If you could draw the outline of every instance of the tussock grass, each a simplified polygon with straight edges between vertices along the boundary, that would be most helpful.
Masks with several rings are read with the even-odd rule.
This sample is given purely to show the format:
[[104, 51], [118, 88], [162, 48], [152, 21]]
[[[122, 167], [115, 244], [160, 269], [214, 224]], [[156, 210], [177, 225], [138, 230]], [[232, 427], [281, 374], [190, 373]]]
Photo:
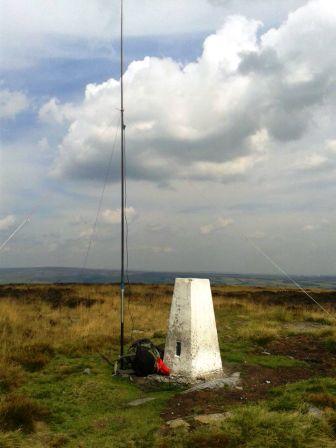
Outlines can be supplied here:
[[[111, 377], [112, 370], [100, 356], [102, 352], [112, 360], [117, 356], [119, 341], [119, 288], [115, 285], [20, 285], [0, 287], [0, 448], [12, 448], [18, 446], [27, 448], [115, 446], [164, 447], [212, 446], [258, 448], [305, 447], [309, 448], [332, 447], [331, 438], [336, 436], [335, 398], [336, 392], [334, 381], [302, 382], [295, 388], [290, 387], [276, 391], [267, 404], [256, 406], [241, 405], [239, 409], [232, 408], [233, 417], [217, 430], [199, 428], [186, 434], [169, 434], [153, 441], [162, 422], [158, 416], [174, 391], [156, 391], [157, 400], [141, 408], [129, 409], [126, 404], [131, 400], [148, 396], [133, 385]], [[285, 300], [275, 288], [269, 291], [256, 288], [215, 286], [213, 290], [218, 333], [222, 356], [228, 367], [237, 370], [246, 365], [275, 369], [300, 368], [302, 362], [284, 355], [264, 354], [264, 347], [280, 338], [306, 334], [322, 342], [331, 355], [336, 353], [336, 323], [310, 303], [293, 304], [296, 295], [287, 294]], [[167, 285], [133, 285], [127, 290], [126, 301], [125, 343], [149, 336], [158, 344], [164, 343], [173, 288]], [[306, 411], [311, 404], [324, 410], [326, 416], [319, 421], [309, 416]], [[329, 292], [328, 301], [324, 305], [336, 316]], [[43, 430], [38, 426], [40, 420], [47, 420]], [[83, 373], [89, 368], [90, 374]]]
[[18, 387], [23, 384], [25, 377], [24, 371], [20, 366], [6, 360], [0, 360], [0, 393], [12, 391]]
[[9, 431], [20, 430], [24, 432], [29, 433], [34, 431], [34, 423], [37, 421], [46, 419], [49, 415], [49, 411], [46, 407], [35, 401], [30, 399], [26, 396], [12, 393], [3, 398], [0, 403], [0, 429], [4, 431]]
[[309, 402], [319, 407], [324, 408], [330, 408], [336, 410], [336, 396], [329, 393], [323, 392], [319, 392], [321, 393], [313, 393], [307, 394], [306, 399]]
[[326, 413], [326, 416], [328, 424], [332, 431], [333, 435], [333, 436], [336, 440], [336, 412], [334, 411], [330, 411]]
[[[116, 286], [89, 287], [81, 286], [60, 288], [57, 297], [57, 307], [43, 299], [43, 287], [33, 287], [34, 295], [37, 288], [39, 294], [34, 298], [28, 288], [21, 288], [27, 295], [17, 298], [3, 297], [0, 301], [0, 356], [4, 362], [14, 362], [31, 371], [42, 369], [56, 353], [77, 354], [102, 350], [117, 349], [119, 337], [119, 292]], [[160, 295], [160, 287], [156, 288], [159, 293], [156, 297], [153, 290], [149, 292], [141, 286], [132, 286], [130, 293], [132, 297], [126, 299], [126, 342], [130, 342], [136, 332], [140, 330], [139, 337], [152, 337], [154, 332], [158, 338], [164, 339], [167, 318], [171, 297], [166, 294], [166, 287]], [[62, 297], [62, 293], [70, 296], [79, 304], [75, 307], [69, 307], [67, 299]], [[93, 305], [87, 306], [83, 303], [84, 299], [92, 301]], [[149, 300], [151, 312], [149, 314], [147, 300]]]
[[278, 325], [270, 323], [271, 324], [256, 321], [254, 322], [249, 322], [245, 324], [245, 325], [238, 329], [237, 333], [238, 337], [244, 340], [251, 341], [256, 343], [260, 345], [264, 345], [281, 335], [281, 330]]
[[239, 448], [287, 448], [291, 447], [300, 448], [331, 448], [336, 446], [332, 436], [332, 428], [325, 422], [318, 419], [294, 412], [284, 413], [269, 411], [265, 406], [258, 406], [247, 406], [243, 409], [236, 409], [231, 417], [218, 428], [207, 428], [201, 427], [189, 433], [180, 431], [156, 442], [156, 448], [167, 448], [172, 446], [178, 448], [208, 447]]
[[0, 448], [21, 448], [22, 446], [22, 440], [20, 436], [20, 432], [19, 431], [13, 432], [4, 432], [0, 431]]
[[33, 371], [39, 370], [43, 368], [51, 359], [54, 354], [54, 350], [52, 346], [48, 343], [36, 342], [27, 343], [17, 348], [16, 352], [9, 356], [12, 360], [28, 370]]

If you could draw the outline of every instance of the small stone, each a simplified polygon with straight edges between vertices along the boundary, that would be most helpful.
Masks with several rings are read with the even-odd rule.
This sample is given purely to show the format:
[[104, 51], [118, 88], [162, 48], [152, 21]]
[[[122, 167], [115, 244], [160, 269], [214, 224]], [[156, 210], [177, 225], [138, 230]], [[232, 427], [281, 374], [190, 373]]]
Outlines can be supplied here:
[[308, 414], [317, 418], [322, 418], [323, 414], [323, 412], [318, 408], [314, 406], [310, 406], [308, 410]]
[[240, 372], [236, 372], [229, 376], [222, 378], [220, 378], [205, 382], [202, 382], [187, 390], [181, 393], [185, 394], [196, 391], [200, 390], [213, 389], [218, 389], [226, 387], [233, 388], [237, 386], [239, 384], [240, 380]]
[[149, 397], [147, 398], [146, 398], [135, 400], [127, 404], [130, 406], [134, 406], [133, 407], [141, 405], [151, 401], [155, 400], [155, 398]]
[[194, 420], [200, 423], [205, 424], [214, 425], [219, 424], [232, 416], [232, 413], [228, 412], [225, 413], [207, 414], [194, 417]]
[[172, 429], [184, 428], [187, 429], [190, 427], [189, 423], [182, 419], [175, 419], [173, 420], [167, 421], [166, 424]]
[[271, 384], [271, 381], [267, 380], [266, 379], [266, 384]]
[[271, 353], [266, 351], [263, 351], [262, 354], [267, 355], [271, 355]]
[[87, 369], [84, 369], [83, 373], [87, 375], [90, 375], [91, 373], [91, 369], [89, 368], [85, 368]]

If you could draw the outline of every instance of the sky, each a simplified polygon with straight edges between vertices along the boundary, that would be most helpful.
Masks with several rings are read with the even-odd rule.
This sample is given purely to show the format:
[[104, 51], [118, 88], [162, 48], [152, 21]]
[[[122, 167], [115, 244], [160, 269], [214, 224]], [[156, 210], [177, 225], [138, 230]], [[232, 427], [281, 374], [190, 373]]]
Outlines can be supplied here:
[[[334, 123], [336, 108], [336, 51], [336, 8], [333, 0], [135, 0], [125, 0], [125, 109], [127, 148], [127, 205], [129, 269], [164, 271], [210, 271], [234, 273], [278, 273], [267, 256], [292, 275], [336, 275], [335, 235], [336, 213], [333, 200], [336, 196], [336, 133]], [[64, 266], [119, 269], [120, 251], [119, 40], [119, 2], [115, 0], [57, 0], [0, 0], [1, 19], [0, 110], [1, 132], [0, 173], [0, 245], [30, 215], [29, 221], [0, 252], [0, 267]], [[96, 227], [93, 231], [101, 194], [105, 190]], [[85, 265], [87, 249], [92, 238], [92, 245]]]

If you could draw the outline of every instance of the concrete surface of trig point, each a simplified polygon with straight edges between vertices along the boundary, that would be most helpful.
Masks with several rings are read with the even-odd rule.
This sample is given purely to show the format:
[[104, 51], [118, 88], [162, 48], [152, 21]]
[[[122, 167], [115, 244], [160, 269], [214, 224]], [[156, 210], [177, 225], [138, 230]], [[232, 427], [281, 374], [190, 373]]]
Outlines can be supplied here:
[[164, 361], [171, 370], [171, 375], [193, 380], [212, 377], [223, 376], [222, 364], [219, 347], [210, 283], [208, 279], [190, 279], [176, 278], [173, 297], [170, 314], [168, 331], [166, 340]]

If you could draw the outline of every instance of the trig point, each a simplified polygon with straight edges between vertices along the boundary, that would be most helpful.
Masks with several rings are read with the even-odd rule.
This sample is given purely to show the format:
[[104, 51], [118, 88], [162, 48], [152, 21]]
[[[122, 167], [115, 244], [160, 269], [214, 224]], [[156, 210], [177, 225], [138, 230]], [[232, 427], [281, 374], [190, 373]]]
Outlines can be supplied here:
[[182, 377], [188, 380], [206, 379], [213, 377], [223, 376], [222, 363], [219, 348], [217, 332], [210, 283], [208, 279], [190, 279], [176, 278], [173, 297], [170, 314], [168, 331], [166, 340], [164, 361], [171, 370], [171, 375]]

